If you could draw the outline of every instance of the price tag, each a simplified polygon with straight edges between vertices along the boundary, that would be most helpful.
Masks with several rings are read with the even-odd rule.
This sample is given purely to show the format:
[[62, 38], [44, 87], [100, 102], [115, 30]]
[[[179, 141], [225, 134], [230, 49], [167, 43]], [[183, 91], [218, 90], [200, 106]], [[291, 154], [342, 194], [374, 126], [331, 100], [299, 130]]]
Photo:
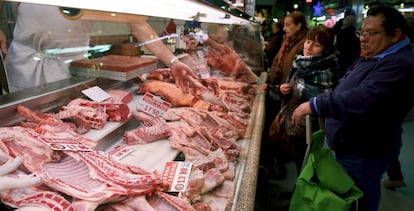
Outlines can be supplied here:
[[77, 141], [77, 140], [65, 138], [53, 138], [43, 137], [38, 134], [28, 131], [31, 135], [33, 137], [43, 142], [48, 145], [51, 149], [55, 150], [68, 151], [91, 151], [94, 149], [92, 149], [88, 146]]
[[154, 117], [160, 117], [171, 107], [170, 103], [163, 100], [159, 97], [152, 94], [148, 92], [146, 92], [141, 100], [138, 100], [138, 104], [137, 107], [140, 111], [141, 110]]
[[208, 66], [206, 64], [202, 64], [197, 66], [199, 71], [200, 77], [200, 78], [205, 79], [210, 78], [210, 75]]
[[169, 191], [172, 192], [181, 192], [186, 190], [191, 172], [192, 164], [193, 163], [187, 162], [171, 161], [166, 163], [162, 177], [163, 181], [169, 184]]
[[119, 161], [121, 160], [128, 155], [136, 150], [130, 147], [118, 145], [119, 146], [117, 146], [109, 152], [108, 153], [113, 159]]
[[89, 88], [81, 91], [82, 93], [92, 100], [96, 102], [101, 102], [111, 97], [109, 94], [99, 87], [98, 86], [94, 86], [94, 87]]

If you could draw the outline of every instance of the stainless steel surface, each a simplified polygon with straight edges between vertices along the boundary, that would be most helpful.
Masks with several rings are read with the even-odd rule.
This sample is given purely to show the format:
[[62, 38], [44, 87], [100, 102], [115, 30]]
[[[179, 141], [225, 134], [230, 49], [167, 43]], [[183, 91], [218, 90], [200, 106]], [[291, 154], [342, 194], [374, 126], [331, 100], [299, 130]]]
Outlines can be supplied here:
[[55, 111], [72, 100], [79, 97], [84, 97], [81, 92], [81, 90], [97, 85], [104, 89], [113, 87], [116, 88], [130, 86], [129, 82], [121, 82], [109, 80], [91, 78], [75, 77], [48, 84], [15, 92], [0, 96], [0, 126], [10, 126], [22, 120], [22, 117], [17, 113], [16, 108], [19, 104], [23, 105], [33, 110], [45, 112]]

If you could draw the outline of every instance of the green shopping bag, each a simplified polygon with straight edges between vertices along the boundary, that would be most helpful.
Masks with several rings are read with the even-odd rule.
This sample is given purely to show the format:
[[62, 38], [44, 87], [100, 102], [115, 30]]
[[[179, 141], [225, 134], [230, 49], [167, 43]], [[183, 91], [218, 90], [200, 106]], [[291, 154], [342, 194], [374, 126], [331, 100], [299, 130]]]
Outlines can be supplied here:
[[291, 201], [289, 211], [318, 211], [322, 210], [327, 211], [348, 211], [351, 207], [351, 205], [363, 196], [363, 192], [357, 187], [352, 179], [343, 168], [335, 159], [330, 149], [323, 148], [324, 136], [324, 132], [320, 130], [312, 134], [312, 143], [309, 155], [306, 160], [303, 168], [297, 180]]

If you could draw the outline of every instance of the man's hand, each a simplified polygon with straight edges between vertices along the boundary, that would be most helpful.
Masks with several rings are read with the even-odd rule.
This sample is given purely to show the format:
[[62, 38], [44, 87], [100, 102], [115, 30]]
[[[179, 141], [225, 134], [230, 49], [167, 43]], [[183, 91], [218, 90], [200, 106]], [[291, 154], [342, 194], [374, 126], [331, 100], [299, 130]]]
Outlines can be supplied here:
[[292, 123], [296, 125], [300, 123], [300, 122], [307, 114], [311, 114], [312, 112], [310, 107], [310, 103], [308, 102], [304, 102], [297, 107], [292, 114], [291, 120], [292, 118]]

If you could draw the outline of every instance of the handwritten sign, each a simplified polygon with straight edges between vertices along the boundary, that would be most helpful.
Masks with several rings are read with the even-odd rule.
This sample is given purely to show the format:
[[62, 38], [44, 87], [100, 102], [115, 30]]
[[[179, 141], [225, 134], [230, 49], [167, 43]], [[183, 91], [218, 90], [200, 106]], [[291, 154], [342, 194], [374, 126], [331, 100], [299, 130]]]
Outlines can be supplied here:
[[191, 162], [190, 162], [171, 161], [166, 163], [162, 177], [163, 181], [169, 184], [169, 191], [172, 192], [181, 192], [186, 190], [191, 172], [192, 164]]
[[138, 104], [137, 107], [140, 111], [141, 110], [154, 117], [160, 117], [171, 107], [170, 103], [163, 100], [159, 97], [152, 94], [148, 92], [146, 92], [143, 97], [142, 99], [138, 100]]

